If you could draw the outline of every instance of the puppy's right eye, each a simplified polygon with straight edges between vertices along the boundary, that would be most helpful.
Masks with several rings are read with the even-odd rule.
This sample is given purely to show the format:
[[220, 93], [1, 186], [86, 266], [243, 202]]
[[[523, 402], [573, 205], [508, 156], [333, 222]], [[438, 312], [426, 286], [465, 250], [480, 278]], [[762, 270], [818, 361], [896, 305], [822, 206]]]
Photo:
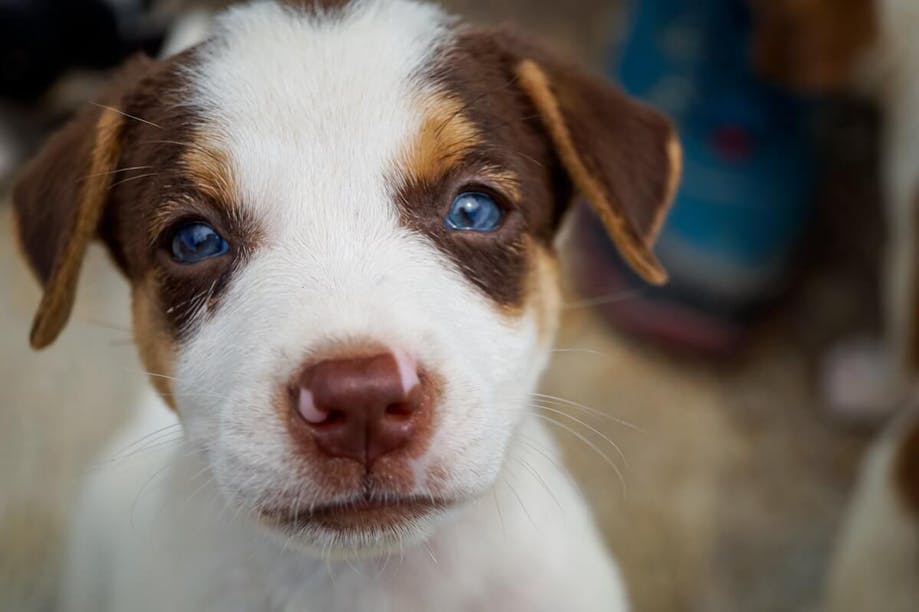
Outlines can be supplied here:
[[172, 237], [171, 246], [172, 257], [176, 262], [184, 264], [191, 264], [222, 255], [228, 251], [229, 246], [226, 240], [218, 234], [216, 230], [208, 224], [200, 222], [196, 222], [183, 225], [176, 229]]

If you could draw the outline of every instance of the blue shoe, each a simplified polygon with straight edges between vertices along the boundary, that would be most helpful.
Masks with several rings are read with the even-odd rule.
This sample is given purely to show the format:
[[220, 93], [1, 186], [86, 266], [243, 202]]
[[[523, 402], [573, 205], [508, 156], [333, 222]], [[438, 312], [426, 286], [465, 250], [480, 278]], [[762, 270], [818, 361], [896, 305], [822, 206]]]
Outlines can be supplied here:
[[[752, 20], [742, 0], [642, 0], [631, 2], [623, 44], [610, 55], [611, 73], [629, 94], [646, 101], [671, 116], [677, 125], [684, 148], [684, 176], [669, 218], [662, 231], [656, 251], [672, 279], [667, 287], [642, 289], [643, 298], [617, 307], [613, 311], [651, 309], [663, 319], [655, 324], [643, 313], [638, 332], [692, 348], [710, 336], [718, 347], [737, 344], [746, 316], [781, 288], [786, 278], [787, 260], [810, 214], [814, 163], [808, 129], [808, 104], [774, 89], [754, 76], [749, 59]], [[624, 286], [637, 286], [642, 282], [620, 265], [613, 265]], [[613, 313], [609, 316], [635, 330], [635, 317]], [[675, 332], [674, 327], [695, 325], [700, 329]], [[604, 262], [616, 257], [608, 242]]]

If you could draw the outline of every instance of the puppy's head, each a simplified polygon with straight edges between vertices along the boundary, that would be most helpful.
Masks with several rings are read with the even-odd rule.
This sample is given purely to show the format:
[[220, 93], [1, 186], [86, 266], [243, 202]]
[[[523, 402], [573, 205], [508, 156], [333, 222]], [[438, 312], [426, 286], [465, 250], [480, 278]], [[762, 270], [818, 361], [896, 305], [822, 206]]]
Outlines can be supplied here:
[[45, 291], [30, 338], [37, 348], [51, 343], [68, 318], [83, 252], [95, 236], [102, 240], [133, 287], [134, 335], [153, 383], [182, 419], [189, 440], [205, 454], [228, 501], [309, 546], [374, 549], [423, 534], [444, 511], [487, 490], [495, 479], [553, 340], [559, 302], [553, 239], [574, 195], [586, 195], [626, 260], [651, 283], [665, 278], [650, 249], [677, 182], [680, 151], [669, 122], [610, 87], [504, 32], [472, 30], [448, 19], [436, 8], [403, 0], [380, 0], [323, 10], [264, 3], [233, 9], [219, 20], [212, 40], [166, 61], [137, 60], [124, 69], [109, 92], [56, 135], [25, 171], [14, 193], [21, 243]]

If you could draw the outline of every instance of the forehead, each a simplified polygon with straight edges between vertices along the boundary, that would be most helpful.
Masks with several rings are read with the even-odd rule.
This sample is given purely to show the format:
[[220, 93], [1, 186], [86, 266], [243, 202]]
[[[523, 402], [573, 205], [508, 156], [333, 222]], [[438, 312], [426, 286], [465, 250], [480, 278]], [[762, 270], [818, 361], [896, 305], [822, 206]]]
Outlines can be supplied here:
[[[382, 198], [386, 174], [410, 135], [418, 131], [421, 120], [415, 107], [432, 85], [423, 78], [423, 70], [450, 35], [444, 15], [436, 7], [399, 0], [376, 0], [353, 3], [329, 12], [311, 11], [264, 3], [235, 8], [220, 19], [214, 39], [203, 48], [191, 77], [191, 103], [198, 111], [204, 141], [225, 154], [238, 198], [244, 206], [292, 214], [307, 202], [283, 201], [309, 195], [318, 202], [333, 203], [341, 211]], [[291, 219], [276, 217], [278, 223], [290, 224]]]

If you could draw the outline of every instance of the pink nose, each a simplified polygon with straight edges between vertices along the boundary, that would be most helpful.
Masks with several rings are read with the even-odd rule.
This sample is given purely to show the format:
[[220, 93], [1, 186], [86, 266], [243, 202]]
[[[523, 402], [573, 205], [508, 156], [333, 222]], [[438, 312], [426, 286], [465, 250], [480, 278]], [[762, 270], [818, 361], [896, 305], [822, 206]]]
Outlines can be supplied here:
[[307, 368], [300, 377], [297, 392], [297, 409], [319, 449], [331, 457], [351, 458], [368, 466], [378, 458], [405, 446], [415, 437], [423, 408], [424, 390], [415, 361], [410, 355], [399, 351], [372, 356], [322, 361]]

